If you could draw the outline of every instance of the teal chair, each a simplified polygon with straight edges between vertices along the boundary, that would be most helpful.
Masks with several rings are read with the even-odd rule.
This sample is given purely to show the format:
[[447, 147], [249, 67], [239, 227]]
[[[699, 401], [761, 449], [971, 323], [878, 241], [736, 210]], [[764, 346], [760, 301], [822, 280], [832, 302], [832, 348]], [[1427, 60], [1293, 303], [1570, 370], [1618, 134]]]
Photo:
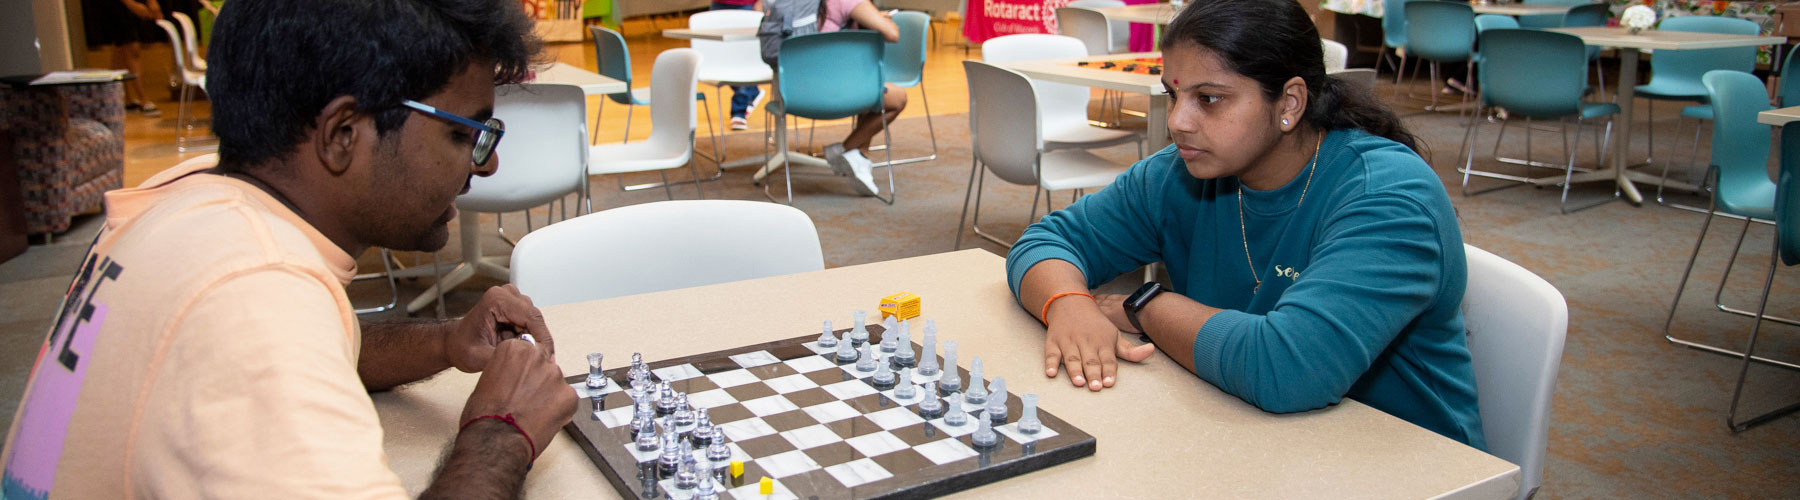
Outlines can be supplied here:
[[[1415, 0], [1405, 3], [1406, 29], [1407, 33], [1406, 50], [1421, 60], [1431, 62], [1431, 104], [1425, 109], [1435, 111], [1440, 109], [1437, 105], [1437, 98], [1441, 64], [1447, 62], [1472, 62], [1473, 50], [1477, 32], [1472, 7], [1466, 3], [1435, 0]], [[1470, 64], [1464, 82], [1472, 81], [1474, 65]], [[1465, 93], [1462, 100], [1466, 102], [1469, 96]]]
[[1781, 138], [1780, 164], [1775, 201], [1777, 233], [1771, 252], [1770, 268], [1745, 352], [1737, 383], [1727, 417], [1727, 423], [1733, 432], [1740, 432], [1800, 409], [1800, 404], [1793, 404], [1741, 421], [1737, 420], [1737, 412], [1750, 363], [1761, 358], [1753, 355], [1766, 311], [1777, 261], [1786, 266], [1800, 265], [1800, 211], [1800, 178], [1795, 177], [1800, 174], [1800, 124], [1783, 127]]
[[1777, 92], [1778, 106], [1783, 107], [1800, 106], [1800, 81], [1792, 80], [1790, 76], [1800, 79], [1800, 72], [1796, 72], [1792, 69], [1796, 63], [1800, 63], [1800, 49], [1791, 50], [1781, 65], [1780, 76], [1780, 85]]
[[[918, 87], [924, 106], [932, 148], [930, 155], [891, 161], [895, 165], [935, 160], [938, 154], [934, 125], [931, 117], [928, 97], [923, 86], [923, 68], [927, 59], [930, 27], [930, 18], [925, 12], [905, 11], [894, 14], [892, 18], [898, 28], [900, 38], [897, 42], [885, 44], [881, 66], [887, 82], [902, 88]], [[876, 150], [888, 148], [886, 144], [870, 148]]]
[[[1738, 47], [1703, 50], [1664, 51], [1656, 54], [1650, 62], [1652, 76], [1649, 82], [1636, 87], [1637, 96], [1644, 99], [1699, 103], [1684, 108], [1679, 116], [1696, 120], [1695, 141], [1690, 156], [1690, 164], [1698, 155], [1700, 121], [1713, 120], [1713, 110], [1707, 103], [1707, 90], [1701, 82], [1702, 75], [1714, 70], [1727, 70], [1749, 73], [1755, 69], [1757, 47]], [[1758, 35], [1761, 29], [1755, 22], [1743, 19], [1708, 16], [1682, 16], [1663, 20], [1657, 28], [1663, 31], [1694, 32], [1747, 35]], [[1669, 162], [1665, 161], [1662, 167], [1662, 180], [1658, 186], [1656, 199], [1659, 204], [1664, 203], [1662, 185], [1666, 184]], [[1650, 106], [1646, 114], [1649, 123], [1647, 137], [1654, 138], [1655, 106]], [[1654, 140], [1647, 140], [1647, 163], [1654, 163]]]
[[[1606, 129], [1596, 137], [1596, 164], [1603, 163], [1605, 144], [1610, 138], [1611, 116], [1621, 111], [1614, 103], [1589, 103], [1582, 100], [1586, 85], [1586, 48], [1579, 37], [1550, 31], [1519, 29], [1491, 29], [1480, 34], [1481, 56], [1479, 63], [1481, 83], [1480, 104], [1486, 108], [1502, 108], [1508, 111], [1507, 118], [1555, 119], [1563, 121], [1562, 136], [1567, 139], [1569, 122], [1576, 122], [1575, 140], [1563, 143], [1569, 162], [1563, 166], [1564, 178], [1561, 205], [1563, 213], [1570, 213], [1567, 201], [1582, 121], [1607, 117]], [[1482, 112], [1471, 113], [1463, 144], [1467, 154], [1463, 168], [1463, 193], [1468, 195], [1532, 183], [1534, 178], [1474, 170], [1473, 158]], [[1471, 193], [1468, 182], [1471, 176], [1509, 180], [1517, 183]]]
[[[1602, 2], [1578, 5], [1572, 8], [1563, 16], [1562, 27], [1604, 27], [1609, 23], [1611, 16], [1610, 5]], [[1594, 73], [1597, 79], [1596, 93], [1603, 95], [1606, 89], [1605, 74], [1599, 62], [1599, 57], [1602, 47], [1596, 46], [1587, 46], [1588, 61], [1593, 65]]]
[[[1521, 28], [1538, 29], [1565, 27], [1565, 15], [1549, 14], [1545, 15], [1535, 15], [1519, 16], [1518, 21]], [[1589, 4], [1593, 0], [1525, 0], [1521, 3], [1532, 5], [1556, 5], [1571, 6]]]
[[1516, 29], [1520, 28], [1519, 22], [1514, 18], [1510, 16], [1491, 14], [1482, 14], [1475, 17], [1477, 33], [1484, 32], [1490, 29]]
[[1383, 32], [1383, 46], [1378, 52], [1378, 69], [1381, 62], [1388, 61], [1384, 56], [1387, 51], [1393, 51], [1398, 63], [1389, 63], [1395, 70], [1395, 98], [1399, 97], [1399, 85], [1404, 74], [1406, 58], [1406, 53], [1400, 50], [1407, 45], [1406, 19], [1404, 11], [1407, 0], [1383, 0], [1384, 13], [1381, 21]]
[[[1712, 220], [1719, 215], [1744, 219], [1744, 226], [1729, 259], [1714, 298], [1714, 305], [1721, 311], [1747, 317], [1757, 317], [1758, 313], [1724, 305], [1721, 299], [1722, 291], [1751, 223], [1755, 221], [1778, 221], [1776, 209], [1777, 187], [1767, 174], [1771, 126], [1757, 122], [1758, 113], [1771, 109], [1763, 83], [1748, 72], [1719, 70], [1708, 72], [1703, 78], [1703, 86], [1708, 89], [1707, 97], [1716, 113], [1713, 129], [1713, 145], [1708, 175], [1714, 191], [1697, 241], [1680, 281], [1664, 329], [1665, 337], [1673, 343], [1733, 356], [1743, 356], [1739, 352], [1678, 338], [1672, 335], [1671, 328], [1676, 310]], [[1768, 315], [1769, 320], [1800, 327], [1800, 321]], [[1800, 365], [1769, 362], [1797, 369]]]
[[[621, 141], [628, 141], [632, 114], [637, 106], [651, 106], [651, 87], [631, 88], [633, 81], [629, 49], [623, 37], [616, 31], [600, 25], [588, 26], [594, 43], [598, 69], [597, 73], [624, 83], [628, 91], [604, 95], [611, 101], [627, 106], [626, 126]], [[717, 164], [722, 152], [721, 138], [714, 128], [707, 96], [704, 92], [695, 92], [695, 99], [701, 102], [707, 121], [708, 129], [714, 141], [714, 155], [708, 159]], [[623, 176], [617, 176], [622, 190], [632, 191], [654, 188], [666, 188], [666, 184], [659, 183], [628, 186], [623, 185]], [[597, 109], [590, 135], [590, 142], [596, 141], [604, 105], [604, 100]], [[719, 179], [722, 175], [723, 170], [720, 166], [713, 177], [703, 180], [707, 181]]]
[[[779, 49], [776, 88], [780, 100], [778, 112], [813, 120], [835, 120], [883, 110], [882, 97], [885, 79], [883, 68], [885, 43], [881, 35], [872, 31], [848, 30], [798, 36], [784, 40]], [[783, 151], [782, 156], [791, 168], [783, 168], [787, 191], [788, 204], [792, 204], [792, 151]], [[887, 169], [888, 197], [879, 199], [890, 205], [895, 201], [893, 170], [891, 166]], [[891, 137], [883, 121], [883, 143], [892, 144]], [[890, 149], [886, 154], [885, 166], [894, 163]], [[786, 133], [786, 127], [781, 127], [776, 133]], [[770, 184], [764, 183], [765, 195]]]

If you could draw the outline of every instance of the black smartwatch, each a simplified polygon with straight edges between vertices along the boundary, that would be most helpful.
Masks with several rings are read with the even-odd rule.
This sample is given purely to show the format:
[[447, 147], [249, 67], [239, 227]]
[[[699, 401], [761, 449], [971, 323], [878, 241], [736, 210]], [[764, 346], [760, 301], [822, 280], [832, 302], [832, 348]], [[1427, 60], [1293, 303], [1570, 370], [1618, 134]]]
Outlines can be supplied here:
[[1131, 324], [1141, 333], [1147, 334], [1138, 319], [1138, 314], [1148, 303], [1165, 290], [1158, 282], [1152, 281], [1143, 285], [1127, 297], [1122, 305]]

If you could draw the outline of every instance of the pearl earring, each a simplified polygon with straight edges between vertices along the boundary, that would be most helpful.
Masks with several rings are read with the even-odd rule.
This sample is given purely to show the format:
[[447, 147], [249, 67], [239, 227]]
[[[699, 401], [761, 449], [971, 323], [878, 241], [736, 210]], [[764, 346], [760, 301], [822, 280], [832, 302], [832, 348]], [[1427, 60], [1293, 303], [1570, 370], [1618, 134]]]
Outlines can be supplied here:
[[1290, 124], [1289, 120], [1287, 119], [1283, 119], [1281, 123], [1282, 123], [1283, 126], [1286, 126]]

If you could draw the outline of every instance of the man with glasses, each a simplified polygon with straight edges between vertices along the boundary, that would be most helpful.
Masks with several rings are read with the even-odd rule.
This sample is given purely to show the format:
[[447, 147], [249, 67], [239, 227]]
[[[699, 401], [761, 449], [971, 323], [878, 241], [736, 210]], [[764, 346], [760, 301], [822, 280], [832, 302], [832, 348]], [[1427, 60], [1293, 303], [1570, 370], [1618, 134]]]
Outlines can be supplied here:
[[133, 188], [106, 194], [107, 221], [77, 273], [35, 366], [0, 460], [2, 498], [399, 498], [407, 495], [384, 455], [381, 425], [368, 394], [422, 379], [451, 367], [482, 374], [465, 404], [450, 450], [424, 497], [516, 497], [531, 463], [572, 417], [576, 398], [554, 361], [554, 339], [531, 301], [509, 286], [490, 289], [466, 318], [444, 322], [360, 323], [344, 294], [359, 255], [371, 247], [433, 252], [446, 244], [455, 201], [474, 175], [491, 175], [501, 164], [494, 152], [505, 125], [492, 117], [495, 85], [525, 80], [539, 46], [517, 0], [233, 0], [215, 24], [207, 78], [220, 154], [186, 161]]

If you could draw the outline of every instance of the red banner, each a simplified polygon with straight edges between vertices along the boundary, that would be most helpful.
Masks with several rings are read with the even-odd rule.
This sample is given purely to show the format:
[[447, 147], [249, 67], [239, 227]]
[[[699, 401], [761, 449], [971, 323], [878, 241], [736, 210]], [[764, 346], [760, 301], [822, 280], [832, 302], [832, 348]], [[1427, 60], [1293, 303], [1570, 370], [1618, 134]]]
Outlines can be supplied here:
[[1067, 5], [1071, 0], [970, 0], [963, 23], [964, 34], [970, 42], [979, 44], [989, 39], [1006, 35], [1024, 33], [1058, 33], [1055, 10]]

